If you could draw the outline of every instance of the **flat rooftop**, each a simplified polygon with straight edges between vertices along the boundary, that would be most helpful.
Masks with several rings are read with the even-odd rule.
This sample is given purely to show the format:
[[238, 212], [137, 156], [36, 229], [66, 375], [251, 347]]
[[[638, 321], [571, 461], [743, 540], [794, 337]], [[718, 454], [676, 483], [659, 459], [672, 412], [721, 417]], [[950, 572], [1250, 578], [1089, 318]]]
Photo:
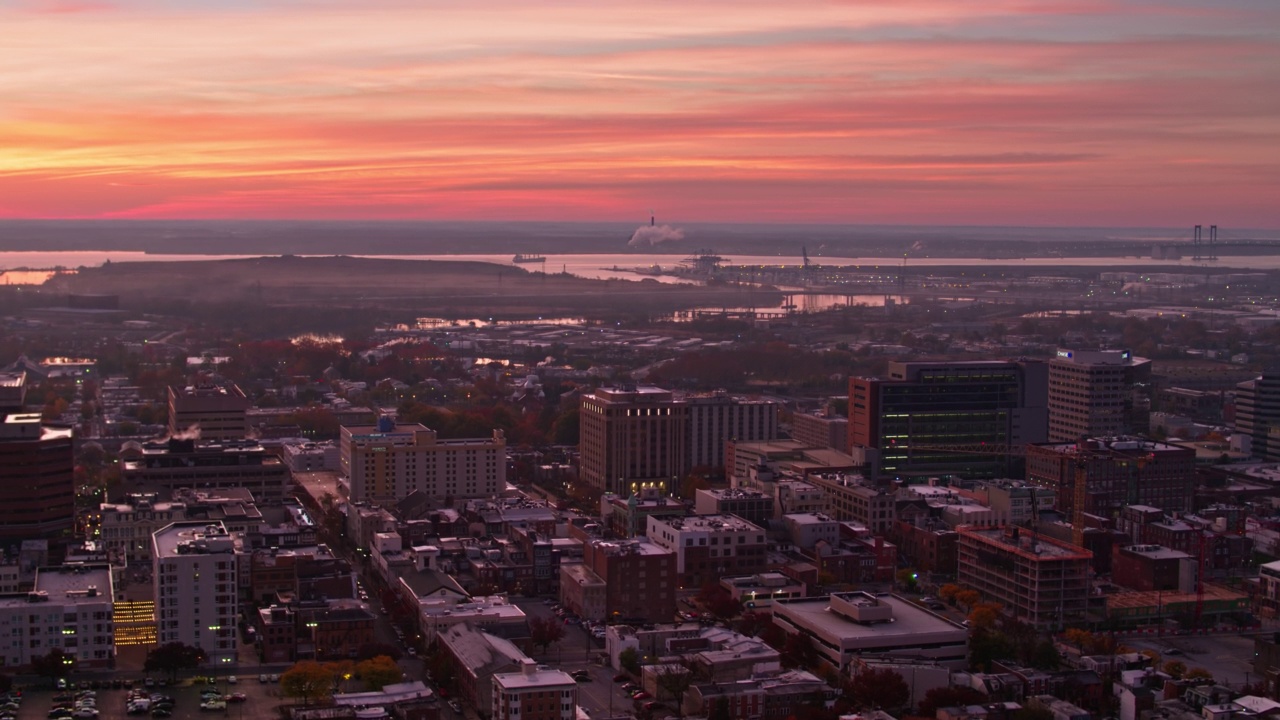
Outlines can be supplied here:
[[566, 672], [556, 669], [551, 669], [544, 666], [539, 666], [536, 671], [529, 673], [522, 672], [498, 673], [492, 676], [494, 682], [509, 690], [546, 687], [553, 686], [567, 686], [576, 687], [576, 681]]
[[608, 555], [622, 555], [626, 554], [643, 555], [667, 555], [670, 551], [643, 537], [625, 541], [592, 541], [595, 547], [601, 549]]
[[957, 530], [962, 537], [970, 536], [1009, 552], [1013, 552], [1029, 560], [1038, 561], [1044, 559], [1078, 559], [1087, 560], [1092, 559], [1092, 553], [1081, 548], [1055, 540], [1044, 535], [1023, 531], [1016, 537], [1004, 528], [988, 528], [962, 527]]
[[935, 633], [955, 633], [960, 640], [967, 635], [967, 629], [895, 596], [889, 595], [876, 595], [877, 600], [890, 606], [893, 616], [893, 622], [869, 624], [858, 623], [830, 609], [830, 599], [826, 596], [774, 600], [773, 613], [794, 620], [798, 624], [817, 629], [833, 637], [877, 639], [896, 639], [900, 641], [915, 635]]
[[[192, 522], [172, 523], [153, 534], [155, 554], [157, 558], [175, 557], [182, 555], [227, 553], [223, 546], [230, 546], [230, 553], [242, 548], [242, 539], [236, 536], [230, 535], [220, 523]], [[198, 548], [201, 543], [210, 544], [219, 550], [198, 550]], [[180, 551], [179, 546], [196, 549], [195, 552]]]
[[676, 530], [684, 532], [722, 532], [745, 531], [764, 531], [760, 527], [741, 518], [730, 515], [698, 515], [679, 518], [651, 518], [652, 522], [662, 523]]

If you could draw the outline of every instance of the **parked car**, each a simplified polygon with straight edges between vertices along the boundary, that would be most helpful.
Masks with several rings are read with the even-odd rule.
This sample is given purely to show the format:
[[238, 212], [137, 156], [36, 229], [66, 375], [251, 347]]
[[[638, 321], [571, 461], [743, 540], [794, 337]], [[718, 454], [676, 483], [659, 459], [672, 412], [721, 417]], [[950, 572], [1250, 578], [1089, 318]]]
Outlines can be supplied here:
[[632, 700], [645, 700], [653, 697], [645, 691], [641, 690], [632, 695]]
[[454, 699], [449, 701], [449, 707], [456, 713], [461, 714], [463, 711], [461, 704], [458, 700]]
[[227, 707], [227, 703], [222, 700], [210, 700], [200, 704], [200, 709], [203, 711], [225, 711]]
[[620, 673], [613, 676], [613, 682], [625, 682], [629, 680], [630, 676], [625, 673]]

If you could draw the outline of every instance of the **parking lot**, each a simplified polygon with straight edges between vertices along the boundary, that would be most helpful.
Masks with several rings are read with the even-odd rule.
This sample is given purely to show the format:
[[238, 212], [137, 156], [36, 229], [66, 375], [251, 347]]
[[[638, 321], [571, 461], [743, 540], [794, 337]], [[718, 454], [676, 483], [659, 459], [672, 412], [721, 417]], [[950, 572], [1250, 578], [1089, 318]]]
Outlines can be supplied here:
[[[237, 676], [237, 684], [228, 684], [226, 676], [211, 685], [205, 682], [197, 683], [190, 679], [180, 680], [178, 684], [146, 688], [151, 692], [170, 696], [175, 700], [171, 718], [179, 720], [226, 718], [237, 720], [247, 717], [256, 719], [275, 716], [275, 707], [291, 700], [281, 697], [279, 684], [263, 684], [254, 676]], [[24, 689], [21, 706], [16, 714], [17, 720], [47, 720], [55, 698], [74, 694], [73, 690], [31, 689]], [[130, 715], [125, 711], [129, 689], [101, 688], [96, 690], [95, 707], [99, 711], [98, 720], [147, 720], [152, 716], [148, 713]], [[215, 690], [224, 695], [243, 693], [246, 698], [243, 702], [228, 702], [225, 711], [200, 710], [200, 693], [204, 690]], [[142, 678], [135, 678], [135, 687], [143, 688]]]
[[1224, 635], [1179, 636], [1128, 638], [1122, 640], [1123, 644], [1138, 650], [1152, 650], [1161, 655], [1163, 661], [1177, 660], [1192, 668], [1200, 667], [1212, 672], [1216, 681], [1238, 687], [1247, 682], [1253, 682], [1259, 679], [1253, 672], [1254, 643], [1252, 635]]

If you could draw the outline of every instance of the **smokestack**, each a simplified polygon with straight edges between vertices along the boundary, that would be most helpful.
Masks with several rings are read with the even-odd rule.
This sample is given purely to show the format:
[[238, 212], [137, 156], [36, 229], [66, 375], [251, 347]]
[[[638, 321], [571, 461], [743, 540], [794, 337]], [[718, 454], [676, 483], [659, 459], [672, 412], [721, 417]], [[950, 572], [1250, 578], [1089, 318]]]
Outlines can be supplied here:
[[650, 227], [654, 227], [656, 222], [655, 215], [653, 210], [651, 210]]

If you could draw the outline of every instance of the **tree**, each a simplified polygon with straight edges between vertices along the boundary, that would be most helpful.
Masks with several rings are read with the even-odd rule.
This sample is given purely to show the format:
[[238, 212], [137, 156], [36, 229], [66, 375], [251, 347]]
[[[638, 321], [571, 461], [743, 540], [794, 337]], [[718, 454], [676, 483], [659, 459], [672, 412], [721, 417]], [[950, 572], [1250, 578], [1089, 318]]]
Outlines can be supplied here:
[[148, 652], [144, 665], [144, 670], [150, 673], [163, 671], [167, 673], [171, 680], [175, 679], [179, 670], [192, 670], [197, 668], [208, 658], [202, 648], [186, 645], [180, 642], [172, 642], [160, 646]]
[[802, 633], [788, 634], [781, 654], [780, 663], [787, 667], [795, 667], [806, 669], [815, 665], [819, 659], [819, 655], [811, 637]]
[[357, 661], [371, 659], [380, 656], [387, 656], [397, 661], [402, 657], [402, 653], [399, 648], [386, 643], [374, 642], [372, 643], [366, 643], [359, 646], [356, 657]]
[[335, 678], [331, 670], [314, 661], [301, 661], [281, 675], [280, 682], [282, 691], [286, 696], [301, 699], [304, 705], [325, 701], [331, 697]]
[[441, 648], [438, 642], [434, 642], [428, 650], [427, 657], [427, 667], [435, 684], [440, 687], [449, 688], [453, 687], [456, 674], [456, 664], [452, 656]]
[[1054, 720], [1054, 713], [1047, 708], [1039, 705], [1035, 706], [1026, 705], [1020, 708], [1012, 713], [1012, 720]]
[[53, 648], [45, 655], [32, 657], [30, 665], [34, 674], [52, 679], [56, 678], [65, 677], [75, 669], [74, 656], [65, 654], [61, 648]]
[[712, 581], [703, 585], [696, 598], [699, 603], [715, 616], [721, 619], [728, 619], [740, 614], [742, 607], [740, 601], [733, 597], [729, 591], [717, 582]]
[[1054, 643], [1050, 640], [1044, 639], [1036, 644], [1029, 658], [1030, 665], [1037, 669], [1051, 671], [1057, 670], [1061, 664], [1062, 658]]
[[949, 583], [941, 586], [938, 591], [938, 597], [943, 601], [949, 604], [954, 603], [956, 596], [962, 589], [961, 587], [955, 584]]
[[381, 655], [358, 663], [355, 667], [355, 674], [365, 685], [367, 691], [380, 691], [384, 686], [398, 682], [402, 679], [403, 672], [393, 659], [385, 655]]
[[918, 574], [915, 570], [907, 568], [899, 570], [896, 574], [897, 583], [908, 592], [916, 592], [918, 581]]
[[1186, 671], [1183, 679], [1194, 681], [1206, 681], [1211, 684], [1214, 680], [1212, 672], [1204, 668], [1196, 667]]
[[938, 708], [956, 706], [962, 706], [980, 704], [986, 701], [986, 695], [970, 687], [962, 686], [950, 686], [930, 689], [921, 701], [916, 715], [923, 717], [935, 717]]
[[1186, 664], [1178, 660], [1171, 660], [1164, 663], [1162, 667], [1163, 672], [1176, 679], [1181, 679], [1187, 672], [1187, 668]]
[[655, 675], [655, 684], [659, 690], [671, 696], [676, 709], [677, 717], [683, 717], [683, 698], [695, 679], [694, 669], [687, 661], [682, 660], [660, 666]]
[[981, 596], [977, 591], [969, 589], [965, 589], [956, 593], [954, 598], [956, 603], [966, 608], [971, 610], [975, 605], [981, 601]]
[[911, 697], [910, 689], [903, 677], [897, 672], [888, 668], [866, 668], [856, 673], [849, 684], [848, 691], [849, 698], [858, 709], [882, 709], [892, 714], [909, 704]]
[[708, 720], [733, 720], [733, 717], [728, 697], [720, 696], [713, 701], [709, 710], [708, 716]]
[[564, 627], [556, 619], [548, 617], [534, 617], [529, 621], [530, 635], [531, 642], [536, 646], [542, 647], [544, 653], [548, 650], [549, 646], [561, 640], [565, 634]]
[[639, 652], [633, 647], [627, 647], [619, 653], [619, 664], [622, 669], [633, 676], [639, 677], [641, 670], [641, 666]]
[[979, 603], [972, 608], [969, 617], [970, 625], [975, 631], [980, 630], [989, 630], [994, 628], [999, 618], [1003, 608], [999, 603]]

